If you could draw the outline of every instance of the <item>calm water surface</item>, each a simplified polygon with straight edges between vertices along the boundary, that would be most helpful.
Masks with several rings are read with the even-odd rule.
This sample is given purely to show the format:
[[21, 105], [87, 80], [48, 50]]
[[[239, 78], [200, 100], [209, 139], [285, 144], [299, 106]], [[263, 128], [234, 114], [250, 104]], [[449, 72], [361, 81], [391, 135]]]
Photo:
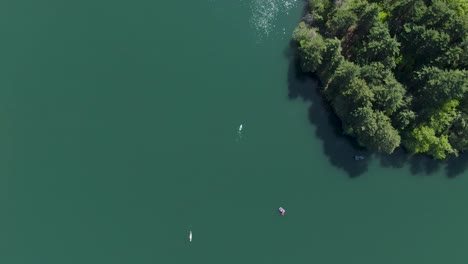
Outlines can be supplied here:
[[[7, 0], [0, 3], [0, 195], [0, 264], [197, 263], [304, 263], [415, 264], [466, 263], [468, 240], [468, 174], [462, 170], [467, 159], [453, 163], [449, 169], [422, 159], [409, 163], [398, 158], [369, 158], [357, 165], [350, 157], [358, 152], [347, 139], [336, 135], [333, 120], [315, 92], [292, 99], [304, 87], [319, 86], [311, 79], [297, 76], [288, 54], [289, 36], [301, 17], [303, 2], [290, 0], [110, 1]], [[280, 205], [287, 209], [287, 217], [279, 217], [276, 210]], [[241, 139], [236, 130], [241, 123], [244, 127]], [[188, 231], [193, 230], [193, 242], [188, 241]]]

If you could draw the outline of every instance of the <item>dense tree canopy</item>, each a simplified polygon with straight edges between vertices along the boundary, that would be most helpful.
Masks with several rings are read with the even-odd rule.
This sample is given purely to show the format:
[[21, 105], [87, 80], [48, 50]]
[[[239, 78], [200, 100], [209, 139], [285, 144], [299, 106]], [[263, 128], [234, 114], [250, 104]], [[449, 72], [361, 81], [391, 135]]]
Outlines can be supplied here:
[[309, 12], [294, 32], [293, 37], [297, 44], [303, 70], [317, 74], [323, 84], [323, 93], [330, 102], [337, 116], [341, 119], [344, 133], [351, 135], [363, 146], [378, 152], [392, 153], [400, 145], [413, 154], [424, 153], [440, 160], [468, 150], [468, 0], [309, 0]]

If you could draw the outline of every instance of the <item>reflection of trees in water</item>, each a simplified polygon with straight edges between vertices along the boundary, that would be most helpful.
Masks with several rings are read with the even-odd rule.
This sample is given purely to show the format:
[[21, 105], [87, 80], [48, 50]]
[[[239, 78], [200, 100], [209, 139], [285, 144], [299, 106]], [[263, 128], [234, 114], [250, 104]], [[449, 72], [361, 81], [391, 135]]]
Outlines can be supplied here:
[[[290, 62], [288, 72], [288, 80], [289, 98], [292, 99], [302, 98], [303, 100], [311, 103], [309, 110], [309, 120], [315, 128], [315, 134], [323, 143], [323, 150], [332, 165], [342, 169], [351, 177], [355, 177], [360, 175], [367, 171], [369, 162], [373, 158], [379, 159], [381, 166], [395, 168], [401, 168], [406, 165], [410, 165], [410, 170], [412, 174], [422, 174], [429, 175], [439, 170], [445, 165], [446, 175], [451, 178], [461, 175], [468, 168], [468, 155], [465, 154], [460, 157], [451, 159], [447, 161], [437, 161], [429, 157], [423, 155], [411, 156], [400, 148], [390, 155], [382, 154], [376, 154], [366, 150], [357, 145], [356, 141], [352, 138], [343, 134], [341, 128], [341, 123], [321, 94], [320, 89], [321, 85], [318, 78], [310, 74], [303, 73], [300, 68], [299, 60], [294, 53], [294, 48], [292, 47], [287, 51]], [[352, 158], [356, 155], [363, 155], [367, 159], [357, 161]]]

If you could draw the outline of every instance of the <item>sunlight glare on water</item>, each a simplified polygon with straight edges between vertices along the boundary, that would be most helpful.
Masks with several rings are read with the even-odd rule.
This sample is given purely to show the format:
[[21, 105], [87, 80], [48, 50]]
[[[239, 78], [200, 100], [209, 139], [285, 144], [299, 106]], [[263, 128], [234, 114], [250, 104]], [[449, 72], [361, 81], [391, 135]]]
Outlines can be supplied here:
[[250, 8], [251, 8], [251, 15], [250, 20], [251, 26], [255, 29], [257, 37], [259, 38], [259, 40], [269, 37], [273, 33], [279, 33], [284, 34], [284, 30], [281, 28], [276, 29], [275, 23], [280, 15], [289, 15], [289, 11], [297, 5], [298, 0], [252, 0]]

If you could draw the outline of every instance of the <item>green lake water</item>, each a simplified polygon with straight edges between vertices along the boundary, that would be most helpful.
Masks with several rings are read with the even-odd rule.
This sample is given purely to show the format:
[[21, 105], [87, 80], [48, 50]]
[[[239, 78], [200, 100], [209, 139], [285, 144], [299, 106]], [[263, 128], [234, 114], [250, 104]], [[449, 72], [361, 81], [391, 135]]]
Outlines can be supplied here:
[[[340, 135], [336, 122], [316, 92], [304, 91], [304, 87], [318, 87], [316, 80], [298, 75], [289, 47], [290, 34], [302, 15], [303, 1], [291, 0], [109, 1], [7, 0], [0, 3], [0, 264], [200, 263], [207, 264], [253, 263], [390, 264], [465, 264], [468, 259], [468, 173], [464, 171], [467, 161], [466, 156], [447, 165], [420, 158], [407, 161], [405, 156], [379, 157], [355, 148], [350, 140]], [[284, 206], [288, 213], [282, 218], [277, 211], [278, 206]], [[351, 157], [366, 154], [367, 160], [357, 162]], [[193, 242], [187, 240], [190, 229], [193, 233]], [[238, 134], [240, 123], [244, 129]]]

